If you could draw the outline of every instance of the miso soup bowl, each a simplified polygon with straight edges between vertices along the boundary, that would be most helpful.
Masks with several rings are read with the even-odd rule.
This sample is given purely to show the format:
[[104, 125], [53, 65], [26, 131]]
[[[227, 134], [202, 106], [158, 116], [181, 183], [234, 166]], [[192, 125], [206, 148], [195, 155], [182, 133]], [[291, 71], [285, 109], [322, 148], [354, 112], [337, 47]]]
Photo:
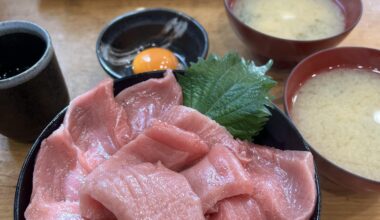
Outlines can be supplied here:
[[[309, 151], [309, 148], [305, 144], [302, 137], [294, 126], [282, 111], [275, 107], [270, 108], [271, 116], [263, 129], [258, 136], [255, 137], [255, 143], [270, 146], [284, 150], [292, 150]], [[66, 109], [63, 109], [50, 123], [40, 135], [35, 142], [27, 155], [19, 175], [18, 183], [17, 183], [14, 202], [14, 220], [24, 220], [24, 213], [30, 201], [32, 191], [33, 179], [33, 173], [36, 157], [41, 146], [41, 142], [56, 130], [64, 120]], [[159, 78], [163, 77], [164, 71], [157, 71], [134, 75], [125, 77], [114, 82], [114, 91], [115, 95], [124, 89], [149, 79], [154, 78]], [[319, 184], [319, 179], [317, 170], [315, 170], [315, 184], [317, 195], [315, 208], [310, 220], [320, 220], [321, 204], [321, 196]], [[175, 75], [181, 74], [185, 74], [185, 71], [174, 71]]]
[[306, 41], [285, 39], [272, 36], [254, 29], [243, 22], [234, 14], [233, 10], [236, 3], [242, 0], [224, 0], [224, 5], [231, 25], [234, 31], [248, 48], [256, 59], [261, 62], [265, 62], [269, 59], [274, 59], [274, 64], [278, 67], [291, 67], [295, 65], [304, 58], [320, 50], [336, 46], [339, 43], [350, 33], [360, 20], [363, 8], [361, 0], [333, 0], [342, 10], [345, 20], [345, 27], [344, 31], [334, 36], [321, 39]]
[[[340, 47], [336, 48], [323, 50], [308, 57], [299, 63], [291, 72], [285, 85], [284, 94], [284, 104], [287, 115], [292, 119], [292, 113], [293, 101], [298, 91], [307, 80], [311, 78], [315, 74], [334, 68], [361, 68], [375, 70], [380, 70], [380, 50], [358, 47]], [[373, 191], [380, 192], [380, 182], [363, 177], [353, 173], [349, 170], [343, 168], [339, 166], [333, 161], [329, 160], [319, 153], [317, 148], [309, 145], [317, 164], [319, 173], [328, 179], [345, 188], [356, 192]]]

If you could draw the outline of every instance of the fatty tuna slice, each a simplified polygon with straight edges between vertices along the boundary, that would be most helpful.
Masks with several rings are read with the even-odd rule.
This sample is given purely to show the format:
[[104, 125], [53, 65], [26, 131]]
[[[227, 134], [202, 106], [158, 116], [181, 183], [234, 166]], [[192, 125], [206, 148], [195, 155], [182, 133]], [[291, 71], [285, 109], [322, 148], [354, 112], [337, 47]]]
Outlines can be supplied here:
[[116, 97], [116, 101], [121, 104], [127, 113], [129, 121], [129, 125], [133, 132], [133, 137], [134, 137], [143, 132], [145, 128], [150, 126], [152, 119], [156, 118], [172, 106], [182, 104], [182, 90], [180, 86], [177, 82], [171, 70], [165, 71], [164, 78], [156, 79], [150, 79], [127, 88], [120, 92]]
[[156, 120], [154, 120], [151, 127], [146, 129], [145, 131], [132, 141], [119, 150], [110, 160], [101, 165], [103, 168], [115, 166], [115, 164], [122, 163], [126, 165], [136, 164], [146, 162], [155, 163], [159, 161], [165, 166], [173, 170], [178, 171], [187, 166], [191, 165], [196, 161], [202, 158], [208, 151], [208, 146], [196, 135], [178, 128], [172, 125]]
[[206, 155], [209, 149], [207, 145], [195, 134], [185, 131], [167, 123], [156, 120], [154, 120], [151, 127], [148, 128], [134, 140], [132, 141], [115, 154], [114, 159], [136, 164], [138, 163], [145, 162], [155, 163], [159, 161], [165, 166], [173, 170], [178, 171], [185, 167], [192, 165], [196, 161], [200, 159], [205, 155]]
[[31, 198], [31, 202], [27, 208], [25, 215], [26, 219], [70, 219], [64, 216], [71, 216], [76, 220], [79, 212], [79, 190], [87, 173], [84, 168], [80, 165], [79, 161], [83, 159], [77, 149], [73, 144], [70, 136], [62, 126], [42, 142], [35, 164], [33, 176], [33, 189]]
[[213, 146], [207, 156], [193, 166], [181, 172], [186, 177], [195, 193], [199, 196], [202, 202], [202, 208], [204, 213], [212, 211], [217, 202], [227, 198], [243, 194], [249, 194], [253, 192], [253, 188], [249, 174], [245, 170], [238, 159], [233, 154], [230, 150], [222, 146]]
[[75, 201], [79, 199], [79, 195], [78, 192], [81, 184], [82, 184], [87, 173], [84, 168], [80, 165], [79, 161], [83, 159], [78, 151], [73, 144], [70, 136], [62, 125], [60, 128], [53, 132], [53, 134], [43, 141], [36, 160], [33, 176], [33, 182], [32, 203], [35, 194], [39, 191], [42, 198], [47, 201], [65, 201], [63, 200]]
[[178, 105], [171, 108], [163, 114], [161, 115], [159, 119], [174, 125], [184, 130], [195, 133], [199, 136], [211, 147], [217, 144], [222, 145], [229, 148], [235, 144], [232, 135], [222, 126], [213, 120], [192, 108], [180, 105]]
[[[184, 167], [189, 166], [207, 154], [208, 150], [208, 146], [196, 135], [182, 130], [172, 125], [155, 120], [150, 128], [146, 129], [144, 133], [139, 135], [132, 141], [123, 147], [108, 160], [101, 164], [91, 172], [91, 176], [100, 176], [109, 171], [118, 168], [120, 169], [145, 162], [149, 162], [153, 163], [160, 162], [169, 168], [175, 170], [180, 170]], [[88, 218], [95, 219], [113, 219], [115, 218], [111, 212], [105, 208], [102, 204], [88, 196], [81, 196], [81, 202], [83, 205], [83, 211]]]
[[83, 219], [80, 214], [79, 203], [80, 202], [70, 202], [66, 201], [66, 202], [48, 202], [31, 203], [29, 208], [26, 210], [25, 217], [26, 220], [79, 220], [83, 220]]
[[254, 192], [251, 197], [258, 203], [267, 219], [295, 219], [293, 220], [309, 219], [314, 210], [316, 199], [316, 190], [314, 178], [314, 166], [312, 153], [304, 151], [282, 151], [277, 149], [255, 145], [252, 145], [252, 159], [247, 168], [251, 175]]
[[180, 105], [172, 107], [159, 117], [159, 119], [166, 122], [174, 125], [182, 129], [196, 134], [211, 147], [216, 145], [225, 147], [231, 150], [240, 161], [245, 165], [251, 159], [249, 149], [245, 146], [240, 144], [240, 140], [235, 140], [231, 134], [222, 126], [215, 121], [204, 115], [198, 111], [192, 108]]
[[98, 86], [84, 94], [74, 99], [70, 104], [65, 117], [64, 125], [72, 137], [74, 143], [83, 153], [86, 163], [84, 166], [90, 171], [99, 164], [110, 157], [113, 154], [122, 146], [131, 140], [131, 132], [128, 123], [127, 116], [124, 110], [115, 100], [113, 94], [113, 82], [110, 78], [100, 83]]
[[266, 218], [261, 211], [259, 206], [255, 200], [251, 197], [247, 195], [241, 195], [243, 196], [238, 196], [226, 199], [221, 201], [217, 204], [218, 212], [210, 216], [209, 220], [233, 220], [237, 219], [242, 220], [265, 220]]
[[180, 220], [185, 219], [204, 219], [199, 198], [192, 190], [185, 177], [160, 165], [154, 165], [150, 163], [144, 163], [131, 166], [116, 166], [103, 172], [92, 172], [87, 178], [81, 193], [81, 202], [80, 207], [83, 216], [90, 219], [100, 219], [93, 215], [93, 210], [88, 201], [95, 200], [113, 213], [116, 218], [120, 220], [139, 219], [163, 219], [167, 220], [176, 219]]

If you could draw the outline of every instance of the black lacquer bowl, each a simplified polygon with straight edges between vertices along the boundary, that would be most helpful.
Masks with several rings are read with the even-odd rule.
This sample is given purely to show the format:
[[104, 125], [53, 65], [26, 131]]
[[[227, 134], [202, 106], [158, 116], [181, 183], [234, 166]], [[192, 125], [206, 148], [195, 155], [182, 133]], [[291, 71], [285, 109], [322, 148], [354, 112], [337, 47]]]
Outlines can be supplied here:
[[[204, 28], [198, 21], [182, 12], [164, 8], [148, 8], [144, 9], [139, 9], [131, 11], [116, 18], [106, 25], [99, 35], [96, 45], [96, 53], [100, 64], [107, 74], [114, 78], [119, 79], [131, 75], [133, 71], [130, 65], [124, 64], [116, 64], [110, 61], [110, 57], [128, 57], [119, 54], [125, 54], [139, 48], [140, 50], [152, 47], [162, 47], [165, 43], [171, 42], [165, 47], [173, 52], [183, 67], [189, 66], [191, 62], [195, 62], [200, 58], [206, 58], [209, 46], [208, 34]], [[172, 40], [168, 40], [174, 36], [173, 33], [179, 33], [183, 27], [184, 33], [180, 34]], [[186, 28], [178, 23], [186, 23]], [[156, 44], [153, 46], [152, 43]]]
[[[300, 134], [290, 120], [276, 106], [270, 110], [272, 115], [264, 128], [256, 138], [255, 136], [255, 143], [265, 145], [272, 146], [284, 150], [296, 150], [309, 151], [309, 148], [305, 144]], [[26, 158], [20, 173], [16, 189], [14, 205], [14, 220], [24, 220], [24, 213], [30, 201], [32, 189], [33, 170], [34, 170], [35, 159], [40, 148], [41, 142], [56, 130], [60, 126], [63, 121], [66, 110], [65, 108], [55, 117], [39, 136], [33, 145]], [[128, 87], [151, 78], [162, 78], [164, 71], [159, 71], [157, 72], [153, 72], [130, 76], [115, 81], [114, 88], [114, 93], [117, 94], [124, 89]], [[316, 171], [315, 181], [317, 192], [317, 197], [315, 209], [311, 219], [316, 220], [320, 220], [320, 209], [321, 199], [319, 183], [319, 178]], [[184, 74], [184, 71], [175, 71], [175, 74]]]

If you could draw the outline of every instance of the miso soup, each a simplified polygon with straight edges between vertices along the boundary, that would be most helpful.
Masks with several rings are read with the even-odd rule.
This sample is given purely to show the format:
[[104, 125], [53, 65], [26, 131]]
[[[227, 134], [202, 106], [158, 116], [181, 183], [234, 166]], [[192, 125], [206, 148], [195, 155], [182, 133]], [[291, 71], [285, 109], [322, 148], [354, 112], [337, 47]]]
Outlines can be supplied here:
[[380, 181], [380, 74], [369, 70], [359, 69], [351, 69], [340, 68], [319, 74], [307, 81], [299, 90], [294, 100], [293, 107], [291, 114], [296, 125], [307, 142], [324, 157], [341, 167], [354, 173], [375, 180]]
[[343, 32], [345, 27], [345, 22], [343, 13], [339, 6], [332, 0], [238, 0], [233, 9], [236, 16], [240, 18], [246, 24], [259, 31], [269, 35], [281, 38], [296, 40], [312, 40], [326, 38]]

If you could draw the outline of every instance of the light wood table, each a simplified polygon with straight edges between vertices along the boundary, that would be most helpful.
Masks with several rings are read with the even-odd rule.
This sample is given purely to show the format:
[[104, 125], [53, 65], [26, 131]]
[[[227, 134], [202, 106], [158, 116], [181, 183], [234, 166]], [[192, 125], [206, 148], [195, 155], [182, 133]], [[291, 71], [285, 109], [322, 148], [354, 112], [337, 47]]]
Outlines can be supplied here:
[[[96, 85], [100, 81], [107, 76], [98, 63], [95, 53], [95, 44], [98, 34], [105, 24], [115, 17], [126, 12], [139, 7], [164, 7], [173, 8], [184, 12], [195, 18], [205, 27], [209, 34], [210, 44], [210, 53], [215, 53], [221, 55], [229, 51], [237, 51], [243, 56], [248, 57], [248, 51], [235, 35], [229, 26], [221, 0], [116, 0], [30, 0], [26, 1], [20, 0], [0, 0], [0, 20], [20, 19], [33, 21], [41, 25], [50, 32], [58, 59], [70, 91], [71, 98], [75, 97]], [[372, 194], [367, 195], [354, 193], [346, 191], [325, 180], [322, 180], [322, 218], [339, 220], [348, 219], [380, 219], [380, 195]], [[13, 198], [19, 171], [24, 159], [31, 144], [25, 144], [16, 142], [0, 135], [0, 219], [13, 219]], [[364, 14], [359, 24], [341, 45], [362, 46], [380, 48], [380, 22], [379, 18], [380, 12], [380, 0], [364, 0]], [[275, 102], [282, 108], [282, 92], [284, 84], [290, 70], [279, 70], [273, 69], [269, 74], [279, 82], [277, 86], [273, 91], [277, 98]]]

